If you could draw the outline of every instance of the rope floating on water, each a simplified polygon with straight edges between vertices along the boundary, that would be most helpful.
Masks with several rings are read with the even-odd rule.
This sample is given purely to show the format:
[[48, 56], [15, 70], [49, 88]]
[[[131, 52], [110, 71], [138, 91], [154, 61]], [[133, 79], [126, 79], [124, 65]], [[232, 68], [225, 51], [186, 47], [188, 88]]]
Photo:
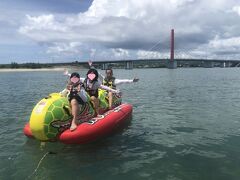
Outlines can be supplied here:
[[41, 159], [40, 160], [37, 166], [33, 172], [33, 173], [28, 176], [27, 179], [31, 178], [37, 171], [45, 157], [49, 154], [58, 154], [55, 152], [50, 151], [46, 153], [45, 153]]

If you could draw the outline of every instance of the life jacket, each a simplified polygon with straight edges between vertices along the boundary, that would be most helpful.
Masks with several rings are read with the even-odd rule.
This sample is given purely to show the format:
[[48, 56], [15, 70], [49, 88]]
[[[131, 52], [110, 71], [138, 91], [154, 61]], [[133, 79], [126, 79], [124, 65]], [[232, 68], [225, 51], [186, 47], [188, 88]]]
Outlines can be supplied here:
[[96, 81], [96, 80], [92, 82], [92, 86], [90, 88], [87, 77], [84, 81], [83, 85], [87, 93], [91, 96], [92, 96], [98, 97], [98, 88], [94, 88], [96, 89], [93, 88], [97, 85], [94, 85], [99, 81]]
[[[79, 81], [80, 82], [74, 83], [70, 81], [68, 81], [67, 87], [70, 91], [71, 92], [73, 92], [77, 93], [78, 91], [78, 86], [80, 85], [82, 88], [83, 84], [83, 83]], [[69, 89], [69, 85], [71, 88]]]
[[76, 99], [80, 105], [81, 104], [84, 105], [85, 103], [81, 97], [78, 93], [79, 93], [78, 87], [80, 86], [83, 87], [83, 83], [80, 82], [74, 83], [70, 81], [68, 82], [68, 86], [72, 87], [68, 90], [70, 90], [70, 95], [69, 93], [68, 100], [71, 101], [72, 99]]
[[110, 79], [106, 77], [105, 77], [103, 81], [103, 85], [107, 86], [113, 89], [116, 89], [115, 81], [115, 77], [111, 77]]

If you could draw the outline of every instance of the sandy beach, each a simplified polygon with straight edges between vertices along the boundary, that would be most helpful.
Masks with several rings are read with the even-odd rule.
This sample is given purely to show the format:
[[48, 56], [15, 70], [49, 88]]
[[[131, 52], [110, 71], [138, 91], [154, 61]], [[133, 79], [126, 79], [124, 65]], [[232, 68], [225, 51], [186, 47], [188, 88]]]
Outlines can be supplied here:
[[3, 72], [29, 72], [44, 71], [63, 71], [67, 69], [70, 70], [78, 70], [83, 68], [79, 68], [68, 66], [69, 67], [65, 66], [67, 67], [62, 67], [46, 68], [33, 69], [23, 68], [16, 69], [6, 68], [0, 69], [0, 73]]
[[32, 69], [18, 68], [20, 69], [12, 69], [8, 68], [10, 69], [0, 69], [0, 72], [19, 72], [34, 71], [65, 71], [63, 70], [67, 68], [46, 68]]

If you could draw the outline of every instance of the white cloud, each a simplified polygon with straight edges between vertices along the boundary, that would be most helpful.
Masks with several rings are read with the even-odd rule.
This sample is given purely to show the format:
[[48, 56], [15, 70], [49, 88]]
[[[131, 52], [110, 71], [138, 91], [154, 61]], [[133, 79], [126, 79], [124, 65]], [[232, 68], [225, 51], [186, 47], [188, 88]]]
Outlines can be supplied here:
[[[240, 15], [240, 7], [235, 0], [214, 0], [210, 1], [206, 0], [172, 0], [168, 1], [162, 0], [153, 0], [149, 1], [141, 0], [138, 1], [134, 0], [94, 0], [91, 6], [87, 11], [83, 13], [61, 16], [51, 14], [36, 16], [27, 15], [25, 23], [19, 28], [19, 32], [35, 41], [49, 46], [48, 53], [78, 54], [81, 52], [89, 53], [89, 56], [97, 58], [111, 58], [118, 59], [134, 57], [139, 58], [146, 56], [154, 58], [169, 57], [170, 39], [170, 32], [171, 28], [175, 28], [175, 35], [176, 49], [189, 52], [178, 56], [185, 57], [192, 57], [204, 54], [204, 48], [215, 55], [217, 47], [228, 50], [238, 49], [237, 42], [240, 36], [240, 26], [236, 18], [233, 13], [226, 13], [232, 11], [236, 12]], [[157, 42], [159, 42], [158, 49], [153, 52], [147, 52]], [[215, 39], [217, 34], [220, 39]]]
[[66, 32], [67, 28], [61, 25], [61, 24], [56, 21], [54, 15], [50, 14], [48, 15], [43, 15], [35, 17], [34, 16], [26, 15], [27, 19], [27, 24], [19, 29], [20, 32], [22, 33], [26, 33], [32, 30], [38, 30], [57, 31]]
[[52, 45], [54, 46], [50, 46], [47, 52], [48, 53], [56, 53], [73, 54], [80, 53], [80, 48], [78, 47], [81, 47], [81, 43], [77, 42], [72, 42], [68, 44], [64, 43], [56, 43]]
[[55, 19], [54, 15], [50, 14], [48, 15], [44, 15], [33, 17], [35, 16], [26, 15], [26, 24], [20, 27], [19, 30], [20, 33], [25, 35], [33, 39], [34, 40], [41, 42], [58, 41], [62, 37], [64, 33], [68, 33], [69, 29], [64, 24], [59, 22]]
[[236, 12], [240, 17], [240, 4], [239, 6], [235, 6], [232, 8], [233, 12]]
[[137, 59], [159, 59], [157, 58], [164, 59], [169, 58], [169, 54], [168, 52], [164, 52], [150, 51], [140, 50], [138, 51], [137, 52]]
[[115, 48], [117, 49], [112, 49], [112, 51], [114, 55], [114, 57], [119, 58], [128, 58], [129, 56], [129, 52], [126, 50], [119, 48]]
[[123, 49], [119, 48], [110, 48], [112, 49], [107, 49], [101, 50], [91, 49], [91, 53], [90, 58], [93, 60], [99, 59], [102, 60], [118, 60], [129, 59], [131, 57], [128, 50]]
[[217, 35], [213, 41], [212, 39], [209, 43], [209, 46], [215, 49], [229, 48], [233, 48], [240, 49], [240, 36], [238, 37], [234, 37], [226, 39], [219, 39], [219, 38]]

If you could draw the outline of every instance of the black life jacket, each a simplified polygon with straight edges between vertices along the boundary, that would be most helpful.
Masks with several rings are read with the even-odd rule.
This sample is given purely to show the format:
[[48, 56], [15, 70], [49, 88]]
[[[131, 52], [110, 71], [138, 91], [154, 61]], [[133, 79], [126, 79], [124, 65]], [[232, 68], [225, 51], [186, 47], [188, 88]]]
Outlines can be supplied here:
[[68, 100], [71, 101], [74, 97], [79, 103], [80, 104], [84, 105], [85, 103], [79, 95], [78, 93], [79, 93], [78, 87], [80, 86], [83, 87], [83, 83], [80, 82], [74, 83], [70, 81], [70, 82], [67, 84], [71, 86], [70, 93], [68, 97]]
[[98, 96], [98, 88], [94, 89], [92, 88], [96, 86], [94, 85], [99, 81], [96, 80], [92, 82], [92, 87], [89, 87], [88, 81], [87, 77], [84, 81], [83, 85], [87, 93], [91, 96], [99, 97]]
[[115, 81], [115, 77], [111, 77], [110, 79], [106, 77], [105, 77], [103, 81], [103, 85], [107, 86], [113, 89], [116, 89]]
[[83, 83], [79, 81], [80, 82], [74, 83], [70, 81], [69, 81], [67, 85], [67, 86], [71, 86], [71, 88], [69, 89], [71, 93], [75, 92], [73, 93], [78, 93], [78, 86], [80, 85], [82, 88], [83, 84]]

